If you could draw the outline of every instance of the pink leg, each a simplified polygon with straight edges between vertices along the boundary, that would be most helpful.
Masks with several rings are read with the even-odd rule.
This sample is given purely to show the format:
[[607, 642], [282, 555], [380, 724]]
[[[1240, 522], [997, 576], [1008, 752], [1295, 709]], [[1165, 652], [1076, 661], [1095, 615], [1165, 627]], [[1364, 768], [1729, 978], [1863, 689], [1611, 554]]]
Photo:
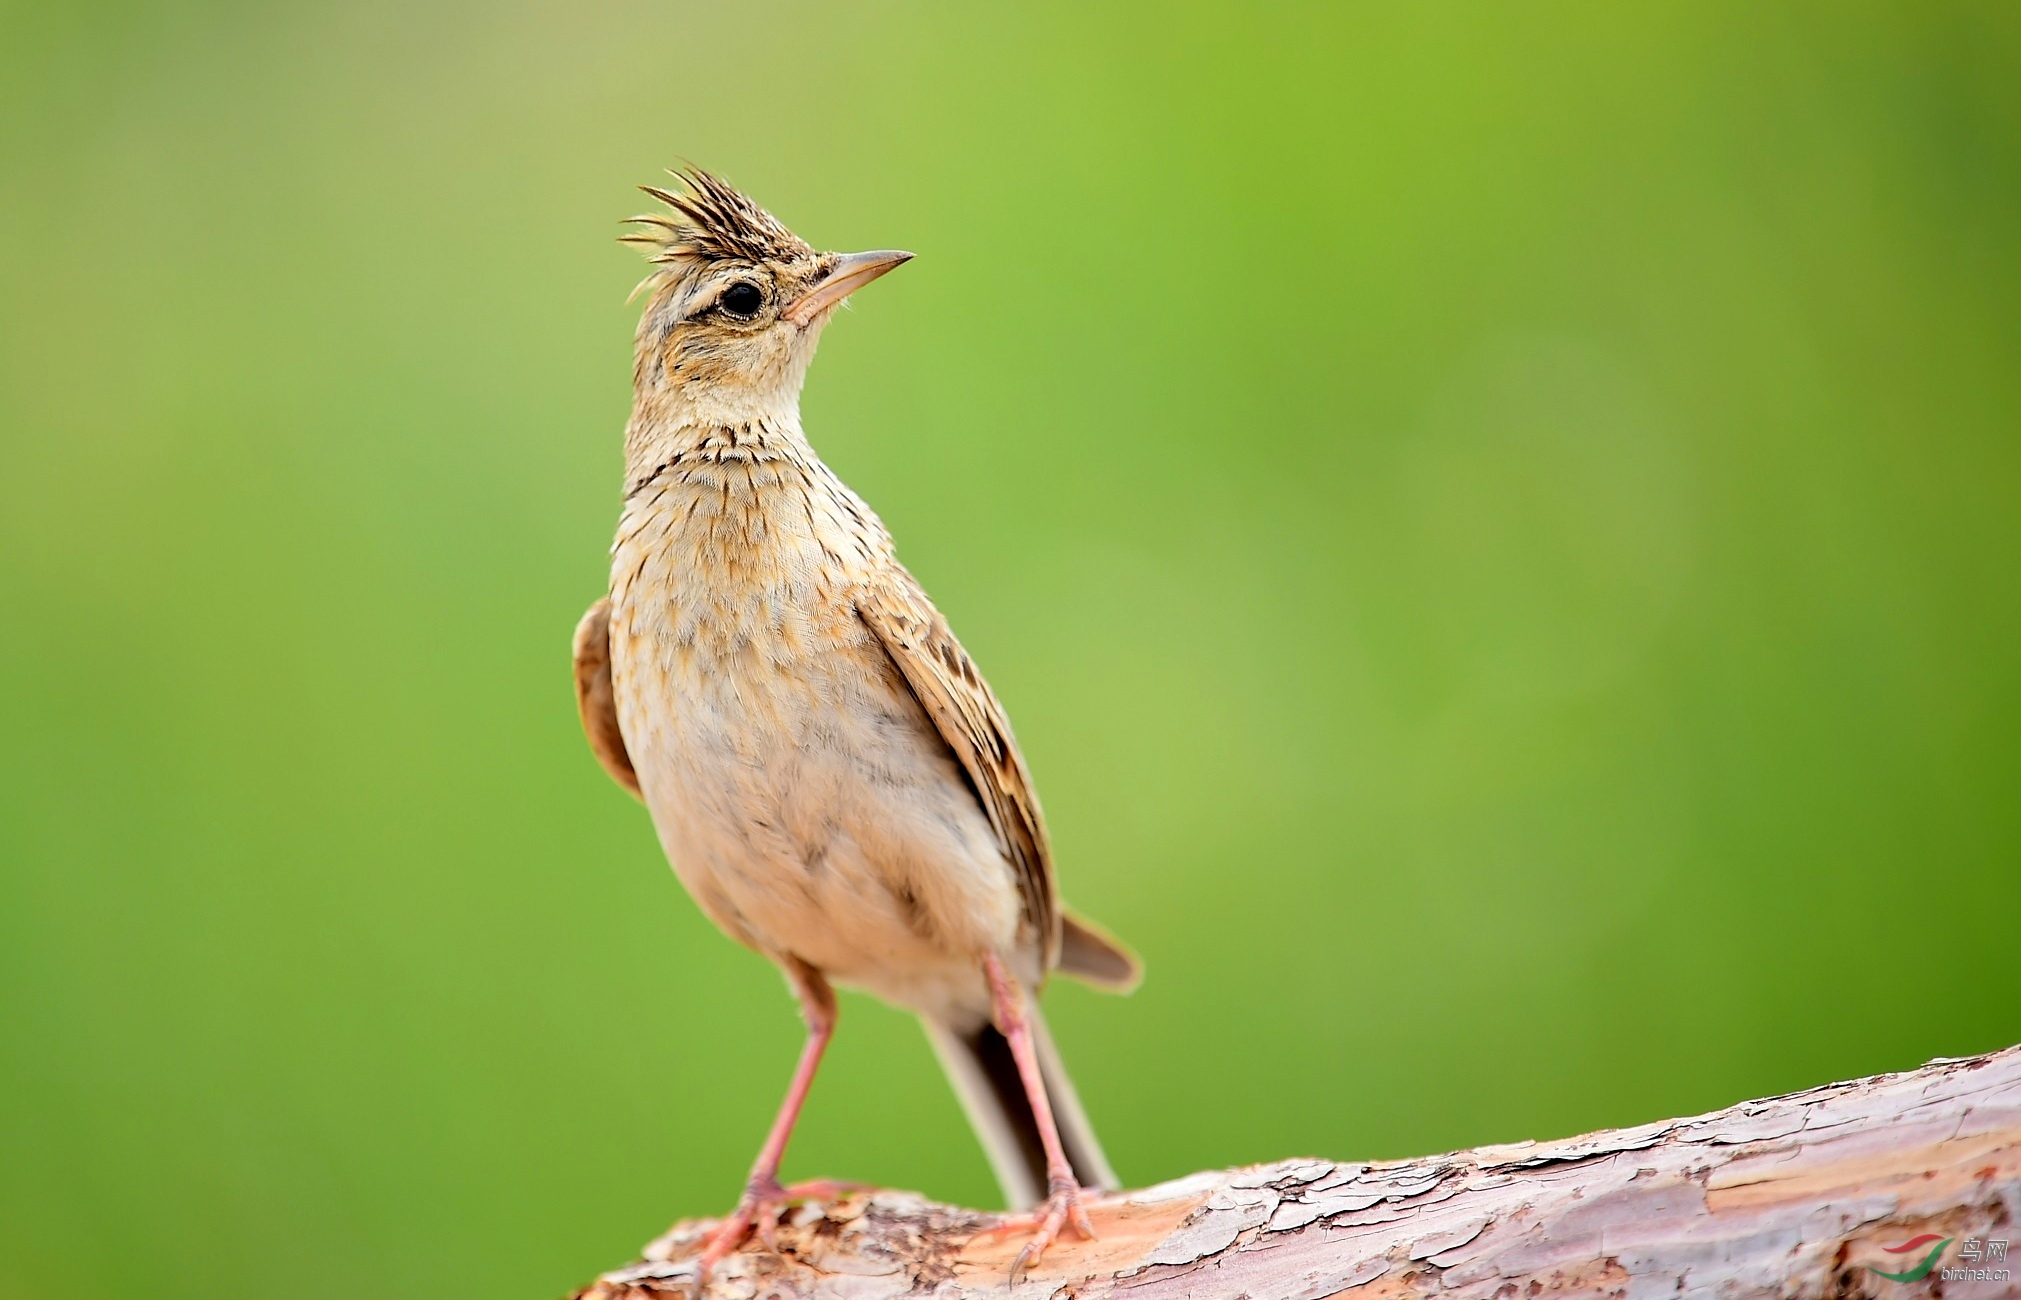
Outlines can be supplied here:
[[1037, 1123], [1048, 1168], [1049, 1196], [1035, 1216], [1034, 1236], [1020, 1252], [1010, 1269], [1013, 1280], [1038, 1261], [1064, 1228], [1070, 1226], [1082, 1237], [1092, 1239], [1095, 1235], [1080, 1199], [1082, 1190], [1062, 1147], [1023, 1005], [1023, 990], [1010, 978], [994, 953], [986, 954], [982, 962], [990, 984], [997, 1025], [1008, 1040]]
[[809, 1034], [784, 1101], [752, 1170], [739, 1205], [709, 1238], [698, 1261], [704, 1279], [716, 1262], [736, 1250], [754, 1230], [770, 1245], [777, 1226], [779, 1208], [791, 1200], [816, 1196], [832, 1196], [851, 1189], [855, 1185], [824, 1181], [786, 1188], [778, 1180], [778, 1171], [789, 1140], [835, 1026], [838, 1012], [833, 992], [819, 972], [795, 960], [785, 968], [802, 1003]]

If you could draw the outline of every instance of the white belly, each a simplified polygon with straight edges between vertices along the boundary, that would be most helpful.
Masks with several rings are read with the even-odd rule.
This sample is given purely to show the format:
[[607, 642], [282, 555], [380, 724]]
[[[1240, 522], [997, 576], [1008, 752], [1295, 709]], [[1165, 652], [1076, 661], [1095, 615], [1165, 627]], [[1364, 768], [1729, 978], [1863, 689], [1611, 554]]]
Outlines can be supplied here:
[[748, 648], [723, 659], [659, 636], [613, 636], [613, 665], [621, 726], [660, 838], [677, 873], [705, 911], [732, 936], [775, 958], [796, 957], [836, 980], [921, 1012], [942, 1015], [988, 1005], [978, 966], [984, 950], [1010, 953], [1020, 910], [1014, 879], [980, 806], [932, 724], [861, 624], [851, 618], [830, 623], [822, 651], [768, 657]]

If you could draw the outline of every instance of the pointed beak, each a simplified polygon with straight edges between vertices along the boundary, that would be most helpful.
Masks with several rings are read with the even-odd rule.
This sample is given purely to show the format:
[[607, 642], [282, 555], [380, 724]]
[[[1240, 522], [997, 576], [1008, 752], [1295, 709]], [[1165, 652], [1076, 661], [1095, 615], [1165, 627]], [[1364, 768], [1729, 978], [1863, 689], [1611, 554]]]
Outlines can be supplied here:
[[789, 305], [782, 314], [784, 319], [803, 328], [824, 311], [840, 302], [856, 290], [912, 259], [913, 254], [905, 251], [883, 250], [842, 255], [823, 279], [813, 288]]

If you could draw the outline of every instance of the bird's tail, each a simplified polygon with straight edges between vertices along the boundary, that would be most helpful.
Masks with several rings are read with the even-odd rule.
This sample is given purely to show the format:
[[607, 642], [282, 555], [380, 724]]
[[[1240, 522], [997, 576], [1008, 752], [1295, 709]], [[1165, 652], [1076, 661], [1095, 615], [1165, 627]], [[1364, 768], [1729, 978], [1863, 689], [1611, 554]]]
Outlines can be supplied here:
[[[1029, 1209], [1045, 1198], [1048, 1186], [1046, 1162], [1036, 1121], [1007, 1038], [988, 1021], [973, 1031], [957, 1031], [931, 1020], [924, 1020], [925, 1029], [984, 1148], [1011, 1210]], [[1034, 1039], [1045, 1087], [1068, 1161], [1082, 1186], [1092, 1189], [1116, 1189], [1119, 1184], [1081, 1106], [1034, 999], [1027, 999], [1025, 1011]]]

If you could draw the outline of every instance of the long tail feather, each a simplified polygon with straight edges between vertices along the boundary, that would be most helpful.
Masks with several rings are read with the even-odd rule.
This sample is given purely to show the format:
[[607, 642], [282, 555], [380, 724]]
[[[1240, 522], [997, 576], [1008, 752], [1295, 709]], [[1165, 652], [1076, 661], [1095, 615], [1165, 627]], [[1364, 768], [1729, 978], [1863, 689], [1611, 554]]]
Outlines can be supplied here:
[[[1040, 1135], [1007, 1039], [990, 1023], [965, 1033], [926, 1019], [925, 1029], [983, 1146], [1011, 1210], [1029, 1209], [1045, 1198], [1048, 1180]], [[1027, 1010], [1048, 1095], [1067, 1158], [1082, 1186], [1093, 1189], [1115, 1189], [1120, 1185], [1091, 1127], [1034, 1000], [1027, 1001]]]

